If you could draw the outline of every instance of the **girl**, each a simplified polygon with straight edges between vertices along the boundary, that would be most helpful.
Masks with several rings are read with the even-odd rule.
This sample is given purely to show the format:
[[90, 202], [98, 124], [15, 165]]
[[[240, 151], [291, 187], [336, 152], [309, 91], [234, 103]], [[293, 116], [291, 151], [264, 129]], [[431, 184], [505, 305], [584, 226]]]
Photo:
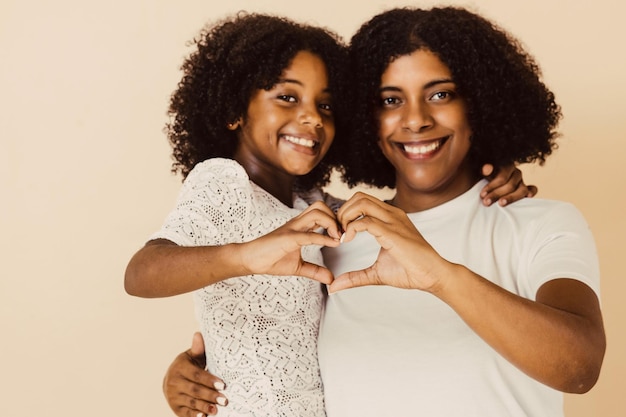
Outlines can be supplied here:
[[[330, 283], [333, 275], [321, 265], [319, 246], [338, 246], [339, 233], [333, 211], [319, 201], [300, 213], [310, 201], [323, 199], [321, 192], [303, 192], [327, 183], [331, 166], [341, 167], [339, 156], [347, 155], [341, 140], [330, 147], [335, 135], [341, 137], [345, 129], [342, 86], [349, 84], [344, 79], [344, 49], [337, 37], [325, 30], [297, 24], [277, 17], [241, 14], [206, 31], [197, 43], [199, 49], [182, 65], [185, 75], [173, 97], [170, 110], [175, 119], [167, 130], [174, 149], [175, 167], [186, 179], [176, 207], [158, 233], [131, 260], [126, 271], [126, 289], [130, 294], [155, 298], [194, 291], [197, 311], [208, 353], [207, 367], [227, 381], [225, 393], [212, 398], [224, 406], [226, 393], [231, 404], [221, 412], [227, 415], [267, 416], [324, 416], [322, 392], [316, 353], [316, 344], [323, 299], [322, 286], [317, 282]], [[527, 192], [513, 174], [508, 176], [518, 198]], [[175, 413], [188, 413], [189, 408], [173, 404]], [[327, 230], [325, 235], [314, 232], [321, 227]]]
[[[330, 274], [321, 265], [319, 245], [337, 246], [339, 236], [333, 212], [319, 202], [300, 214], [309, 205], [293, 191], [309, 190], [326, 184], [340, 145], [327, 155], [336, 134], [343, 130], [335, 116], [340, 110], [340, 88], [344, 85], [345, 49], [337, 36], [324, 29], [301, 25], [279, 17], [241, 13], [204, 31], [196, 42], [197, 50], [183, 63], [184, 76], [171, 101], [170, 112], [174, 119], [167, 129], [176, 161], [173, 168], [183, 174], [185, 181], [176, 206], [159, 232], [129, 261], [124, 284], [129, 294], [145, 297], [162, 297], [193, 291], [204, 340], [212, 354], [208, 359], [209, 368], [217, 370], [228, 384], [226, 392], [232, 404], [222, 414], [242, 416], [324, 416], [323, 398], [316, 351], [316, 343], [323, 299], [321, 282], [330, 283]], [[270, 244], [264, 235], [282, 225], [299, 233], [299, 238], [286, 243], [276, 251], [263, 252]], [[274, 263], [272, 257], [284, 260], [286, 252], [288, 264]], [[329, 233], [307, 233], [321, 227]], [[278, 273], [285, 276], [262, 275], [266, 272]]]

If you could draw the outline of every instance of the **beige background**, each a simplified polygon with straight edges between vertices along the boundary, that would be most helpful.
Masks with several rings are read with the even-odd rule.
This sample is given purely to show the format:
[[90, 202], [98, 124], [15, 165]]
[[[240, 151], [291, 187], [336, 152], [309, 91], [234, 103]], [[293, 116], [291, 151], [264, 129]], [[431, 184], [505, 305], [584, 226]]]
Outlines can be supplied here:
[[[196, 326], [189, 295], [159, 300], [142, 300], [125, 295], [122, 284], [124, 268], [130, 256], [159, 225], [173, 204], [181, 180], [169, 174], [169, 147], [162, 132], [168, 97], [180, 77], [178, 67], [187, 51], [185, 44], [207, 20], [241, 9], [279, 13], [298, 19], [329, 26], [348, 38], [360, 23], [385, 8], [411, 3], [400, 1], [314, 0], [305, 2], [274, 0], [185, 1], [147, 0], [102, 1], [68, 0], [0, 0], [0, 229], [2, 233], [0, 272], [0, 416], [171, 416], [160, 392], [163, 371], [175, 354], [187, 347]], [[524, 1], [478, 0], [452, 3], [468, 5], [494, 19], [521, 38], [542, 65], [545, 77], [564, 109], [562, 146], [544, 168], [525, 168], [527, 180], [540, 186], [540, 196], [569, 200], [580, 208], [590, 223], [598, 243], [602, 269], [603, 304], [608, 338], [608, 349], [600, 382], [587, 396], [566, 396], [567, 417], [623, 416], [626, 341], [622, 241], [626, 233], [624, 157], [626, 153], [626, 126], [624, 114], [626, 59], [624, 52], [626, 6], [620, 0], [530, 0]]]

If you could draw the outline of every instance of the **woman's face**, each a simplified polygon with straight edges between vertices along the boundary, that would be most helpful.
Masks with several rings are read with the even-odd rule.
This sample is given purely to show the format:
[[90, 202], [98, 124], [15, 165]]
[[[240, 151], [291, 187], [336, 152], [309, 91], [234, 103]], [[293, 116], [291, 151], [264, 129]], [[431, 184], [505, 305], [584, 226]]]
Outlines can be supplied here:
[[382, 75], [379, 93], [379, 145], [383, 153], [396, 169], [396, 204], [405, 204], [405, 211], [417, 211], [432, 207], [454, 198], [471, 188], [476, 179], [471, 173], [466, 159], [470, 146], [471, 129], [467, 119], [465, 101], [459, 96], [449, 68], [434, 54], [427, 50], [418, 50], [410, 54], [401, 56], [390, 63]]

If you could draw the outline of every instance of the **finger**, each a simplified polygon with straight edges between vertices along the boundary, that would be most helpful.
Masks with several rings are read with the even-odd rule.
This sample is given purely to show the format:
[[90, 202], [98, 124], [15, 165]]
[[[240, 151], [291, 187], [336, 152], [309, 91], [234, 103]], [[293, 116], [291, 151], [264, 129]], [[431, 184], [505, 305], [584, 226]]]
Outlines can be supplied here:
[[223, 394], [216, 390], [189, 381], [187, 384], [181, 384], [180, 389], [180, 397], [178, 403], [187, 408], [201, 412], [208, 414], [216, 410], [216, 405], [220, 405], [224, 406], [228, 404], [228, 399]]
[[203, 338], [201, 333], [199, 332], [195, 332], [192, 339], [192, 344], [191, 348], [189, 352], [191, 356], [195, 358], [198, 357], [204, 357], [205, 353]]
[[492, 175], [494, 173], [495, 169], [493, 165], [491, 164], [484, 164], [482, 168], [482, 174], [484, 177], [488, 177]]
[[224, 395], [215, 389], [199, 384], [194, 381], [180, 377], [178, 378], [170, 379], [170, 381], [164, 388], [165, 397], [172, 408], [178, 415], [185, 414], [189, 414], [186, 410], [193, 410], [197, 412], [202, 412], [206, 414], [211, 414], [215, 410], [215, 404], [225, 405], [229, 402]]
[[[518, 188], [506, 195], [499, 198], [498, 203], [501, 206], [505, 206], [519, 200], [526, 198], [530, 195], [534, 195], [532, 191], [521, 181]], [[536, 192], [536, 187], [532, 186], [535, 188], [535, 194]]]
[[507, 182], [494, 189], [489, 193], [487, 195], [483, 201], [484, 205], [489, 205], [496, 201], [502, 206], [506, 205], [508, 203], [516, 201], [525, 197], [528, 193], [528, 189], [523, 182], [522, 172], [516, 167], [509, 177]]
[[345, 231], [340, 241], [342, 243], [350, 242], [359, 232], [367, 232], [376, 238], [379, 244], [384, 247], [384, 246], [380, 239], [384, 237], [385, 232], [388, 228], [386, 223], [373, 216], [368, 215], [348, 223], [345, 228]]
[[199, 407], [204, 409], [199, 412], [197, 409], [193, 409], [186, 407], [181, 407], [175, 410], [174, 411], [177, 416], [182, 417], [198, 417], [203, 416], [201, 417], [212, 416], [217, 415], [218, 411], [217, 407], [213, 404], [208, 404], [207, 408]]
[[[204, 351], [204, 345], [201, 346], [202, 353], [196, 356], [192, 355], [191, 349], [182, 354], [181, 358], [187, 358], [175, 361], [180, 363], [175, 367], [176, 372], [168, 372], [164, 380], [165, 388], [174, 392], [193, 393], [197, 397], [200, 395], [212, 401], [217, 392], [225, 389], [225, 385], [222, 379], [216, 376], [204, 369], [205, 358]], [[177, 388], [178, 384], [185, 384], [186, 388], [181, 390]], [[194, 335], [194, 343], [197, 343], [199, 336]], [[194, 347], [191, 348], [198, 349], [198, 346]]]
[[321, 228], [325, 230], [330, 237], [339, 238], [340, 236], [337, 220], [334, 213], [324, 205], [323, 207], [319, 209], [314, 207], [310, 207], [305, 211], [290, 221], [290, 227], [292, 230], [303, 231], [313, 231]]
[[224, 396], [220, 394], [221, 395], [215, 395], [213, 399], [209, 400], [204, 399], [197, 396], [192, 397], [187, 395], [188, 401], [187, 408], [192, 411], [196, 413], [202, 413], [208, 415], [213, 415], [217, 414], [218, 410], [217, 405], [225, 406], [228, 404], [228, 400]]
[[[490, 181], [485, 185], [481, 191], [481, 198], [485, 199], [488, 198], [490, 193], [506, 184], [511, 180], [511, 177], [515, 172], [517, 168], [512, 164], [505, 167], [499, 168], [496, 170], [492, 170], [490, 174], [484, 177]], [[487, 170], [483, 166], [483, 173]]]
[[190, 400], [188, 406], [181, 406], [177, 407], [174, 411], [177, 416], [183, 416], [196, 417], [200, 415], [204, 416], [208, 416], [217, 415], [218, 409], [216, 405], [211, 403], [196, 399], [194, 402]]
[[362, 220], [365, 217], [373, 217], [385, 221], [390, 221], [390, 214], [395, 208], [374, 197], [367, 195], [363, 195], [361, 198], [355, 199], [348, 204], [343, 206], [338, 212], [337, 217], [344, 231], [346, 231], [349, 224], [353, 222]]
[[[502, 205], [506, 204], [506, 202], [513, 202], [525, 197], [528, 193], [528, 189], [523, 182], [522, 173], [517, 167], [514, 172], [512, 172], [507, 181], [496, 187], [495, 179], [489, 184], [492, 188], [484, 194], [483, 200], [483, 204], [487, 206], [491, 205], [493, 202], [498, 201]], [[485, 187], [481, 193], [485, 193], [487, 187]]]
[[326, 235], [318, 233], [314, 231], [308, 232], [299, 232], [295, 233], [292, 239], [290, 246], [294, 243], [300, 247], [310, 245], [315, 245], [331, 247], [335, 247], [339, 246], [340, 242], [340, 237], [336, 238]]
[[354, 211], [356, 206], [357, 208], [361, 204], [363, 200], [368, 200], [371, 196], [365, 193], [360, 192], [356, 192], [353, 196], [346, 201], [338, 210], [336, 215], [338, 220], [341, 224], [341, 218], [346, 217], [346, 213]]
[[324, 267], [308, 262], [304, 262], [296, 273], [296, 275], [301, 276], [312, 279], [321, 283], [326, 284], [330, 284], [333, 280], [334, 276], [330, 270]]
[[380, 282], [375, 275], [372, 268], [368, 268], [364, 270], [352, 271], [339, 275], [328, 287], [328, 293], [334, 293], [343, 290], [353, 288], [370, 285], [379, 285]]

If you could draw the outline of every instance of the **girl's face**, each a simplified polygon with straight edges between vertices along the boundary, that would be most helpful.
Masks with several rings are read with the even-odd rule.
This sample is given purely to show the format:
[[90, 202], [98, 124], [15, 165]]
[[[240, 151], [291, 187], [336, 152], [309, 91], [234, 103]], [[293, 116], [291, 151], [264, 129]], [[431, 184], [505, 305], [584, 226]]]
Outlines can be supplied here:
[[457, 196], [471, 188], [475, 181], [466, 160], [470, 145], [471, 130], [467, 119], [465, 102], [458, 94], [449, 69], [436, 55], [427, 50], [418, 50], [410, 54], [402, 56], [391, 62], [382, 75], [380, 89], [380, 104], [378, 116], [379, 128], [379, 145], [383, 153], [396, 169], [396, 204], [406, 211], [418, 211], [433, 207]]
[[[328, 150], [334, 138], [335, 130], [326, 66], [320, 57], [307, 51], [301, 51], [296, 54], [291, 63], [283, 72], [279, 81], [269, 90], [260, 89], [253, 93], [249, 103], [246, 116], [238, 122], [238, 146], [234, 158], [245, 167], [252, 180], [258, 183], [279, 180], [286, 175], [291, 176], [307, 174], [317, 165]], [[266, 181], [254, 180], [258, 175]]]

